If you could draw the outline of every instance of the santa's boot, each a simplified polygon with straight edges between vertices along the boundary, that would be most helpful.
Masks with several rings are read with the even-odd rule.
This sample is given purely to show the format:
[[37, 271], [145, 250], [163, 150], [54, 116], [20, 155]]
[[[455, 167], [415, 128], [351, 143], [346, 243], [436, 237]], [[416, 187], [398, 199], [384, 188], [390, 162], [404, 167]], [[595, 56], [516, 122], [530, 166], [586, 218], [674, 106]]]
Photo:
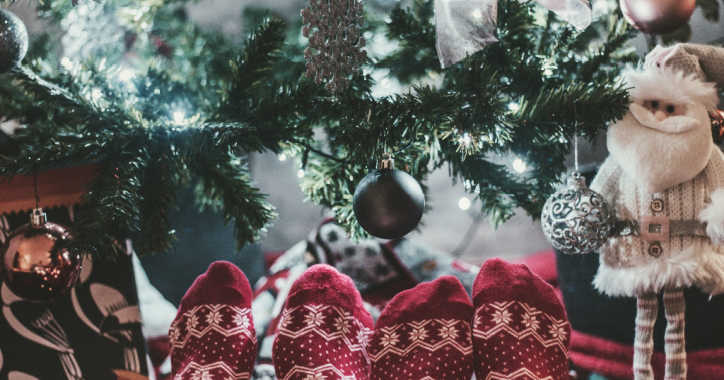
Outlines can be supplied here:
[[682, 289], [665, 291], [663, 297], [667, 324], [665, 334], [665, 351], [666, 355], [665, 374], [665, 380], [685, 380], [687, 372], [685, 338], [685, 301]]
[[634, 380], [653, 380], [654, 376], [651, 361], [654, 349], [653, 337], [654, 327], [657, 318], [658, 310], [658, 298], [656, 294], [648, 294], [638, 296], [637, 301], [637, 312], [635, 322], [635, 335], [633, 364]]
[[369, 378], [370, 364], [367, 352], [367, 343], [372, 333], [373, 321], [369, 314], [364, 308], [362, 299], [350, 278], [328, 265], [314, 265], [298, 278], [292, 286], [283, 309], [272, 351], [273, 362], [276, 372], [277, 378], [288, 380], [315, 379], [356, 379], [363, 380]]
[[177, 316], [171, 326], [169, 334], [171, 345], [172, 371], [174, 380], [204, 379], [215, 380], [237, 379], [241, 380], [250, 378], [257, 351], [257, 344], [250, 306], [252, 295], [251, 287], [245, 275], [233, 263], [218, 261], [211, 264], [206, 273], [198, 277], [183, 297]]
[[472, 307], [469, 297], [459, 280], [452, 276], [443, 276], [431, 282], [422, 283], [398, 294], [387, 304], [377, 322], [369, 351], [372, 362], [371, 380], [404, 379], [427, 379], [470, 380], [473, 374], [473, 367], [471, 333]]

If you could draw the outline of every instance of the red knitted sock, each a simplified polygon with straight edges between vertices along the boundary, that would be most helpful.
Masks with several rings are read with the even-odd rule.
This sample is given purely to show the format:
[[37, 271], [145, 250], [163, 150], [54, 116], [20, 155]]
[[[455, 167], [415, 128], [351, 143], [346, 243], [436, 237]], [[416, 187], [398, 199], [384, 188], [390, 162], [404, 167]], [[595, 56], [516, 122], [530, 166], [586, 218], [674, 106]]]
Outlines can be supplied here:
[[218, 261], [211, 264], [206, 273], [198, 277], [183, 297], [178, 313], [170, 329], [173, 380], [201, 379], [218, 380], [241, 380], [250, 378], [257, 351], [257, 344], [250, 307], [252, 292], [246, 276], [231, 262]]
[[452, 276], [443, 276], [434, 281], [420, 284], [395, 296], [386, 306], [377, 322], [369, 350], [372, 361], [372, 380], [401, 379], [426, 379], [469, 380], [473, 373], [473, 364], [470, 320], [472, 320], [473, 309], [468, 295], [459, 280]]
[[473, 322], [473, 339], [475, 363], [475, 372], [478, 379], [503, 379], [556, 380], [568, 378], [568, 348], [571, 329], [567, 319], [564, 307], [551, 286], [534, 274], [523, 264], [514, 265], [499, 259], [491, 259], [484, 264], [474, 284], [473, 293], [473, 300], [475, 311]]
[[273, 360], [277, 376], [280, 380], [297, 379], [369, 379], [369, 360], [367, 352], [367, 343], [373, 327], [373, 320], [365, 309], [360, 295], [349, 277], [338, 272], [333, 267], [326, 265], [313, 265], [293, 284], [283, 309], [276, 339], [273, 345]]

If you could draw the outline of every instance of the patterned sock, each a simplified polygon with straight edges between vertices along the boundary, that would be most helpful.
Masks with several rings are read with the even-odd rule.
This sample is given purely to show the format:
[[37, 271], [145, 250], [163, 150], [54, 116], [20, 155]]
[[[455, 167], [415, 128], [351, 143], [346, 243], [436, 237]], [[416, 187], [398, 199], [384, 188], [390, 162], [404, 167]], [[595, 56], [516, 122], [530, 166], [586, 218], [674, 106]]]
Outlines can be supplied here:
[[665, 291], [663, 297], [667, 324], [665, 334], [665, 351], [666, 355], [665, 376], [665, 380], [685, 380], [687, 371], [685, 341], [685, 302], [684, 295], [682, 290], [674, 290], [672, 291]]
[[434, 281], [420, 284], [395, 296], [386, 306], [376, 324], [369, 351], [372, 362], [371, 380], [404, 379], [427, 379], [470, 380], [473, 373], [472, 348], [470, 321], [472, 317], [472, 305], [466, 292], [459, 280], [452, 276], [443, 276]]
[[642, 295], [637, 297], [637, 313], [635, 323], [635, 333], [634, 350], [633, 367], [635, 380], [653, 380], [654, 378], [651, 362], [654, 347], [653, 340], [653, 332], [658, 312], [658, 299], [656, 294]]
[[257, 344], [250, 307], [252, 295], [251, 288], [245, 275], [231, 262], [218, 261], [211, 264], [206, 273], [198, 277], [181, 300], [181, 305], [169, 333], [171, 344], [172, 372], [174, 380], [200, 379], [209, 380], [241, 380], [250, 378], [257, 351]]
[[282, 380], [301, 379], [367, 379], [369, 375], [369, 358], [367, 352], [367, 343], [372, 332], [373, 320], [365, 309], [360, 295], [350, 278], [338, 272], [330, 265], [314, 265], [307, 270], [292, 286], [283, 309], [276, 339], [273, 345], [273, 360], [277, 377]]
[[473, 302], [475, 309], [473, 323], [473, 341], [475, 365], [475, 373], [478, 379], [490, 379], [503, 380], [522, 379], [542, 380], [544, 379], [568, 379], [568, 350], [571, 328], [566, 316], [565, 309], [551, 286], [530, 271], [526, 266], [510, 264], [500, 259], [490, 259], [483, 266], [474, 284], [473, 291]]

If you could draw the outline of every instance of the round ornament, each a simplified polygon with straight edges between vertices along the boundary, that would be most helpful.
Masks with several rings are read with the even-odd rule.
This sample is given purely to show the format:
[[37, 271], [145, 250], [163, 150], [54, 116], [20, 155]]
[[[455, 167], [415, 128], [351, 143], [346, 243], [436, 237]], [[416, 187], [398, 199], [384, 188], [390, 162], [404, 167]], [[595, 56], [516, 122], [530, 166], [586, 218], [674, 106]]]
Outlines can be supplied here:
[[425, 199], [421, 186], [414, 178], [405, 172], [393, 168], [392, 159], [382, 161], [380, 168], [372, 171], [364, 177], [355, 190], [353, 201], [354, 212], [358, 222], [368, 233], [379, 238], [394, 239], [402, 237], [414, 229], [418, 224], [424, 211]]
[[673, 31], [677, 29], [688, 22], [696, 6], [696, 0], [620, 0], [620, 4], [623, 14], [627, 21], [637, 29], [643, 32], [653, 34], [665, 34]]
[[598, 193], [588, 188], [585, 183], [585, 179], [580, 173], [575, 172], [568, 178], [567, 186], [553, 194], [546, 202], [542, 210], [541, 221], [543, 232], [554, 248], [566, 254], [586, 254], [595, 251], [603, 245], [609, 237], [614, 226], [614, 215], [605, 199]]
[[32, 210], [31, 223], [24, 225], [13, 231], [8, 237], [2, 249], [2, 256], [4, 279], [9, 288], [20, 297], [32, 301], [47, 301], [52, 299], [73, 287], [78, 281], [81, 271], [82, 258], [80, 254], [73, 254], [66, 248], [67, 244], [72, 238], [66, 228], [57, 224], [48, 222], [45, 213], [40, 208]]
[[29, 38], [25, 25], [16, 15], [9, 11], [0, 8], [0, 73], [4, 73], [9, 71], [21, 63], [28, 49], [28, 42]]

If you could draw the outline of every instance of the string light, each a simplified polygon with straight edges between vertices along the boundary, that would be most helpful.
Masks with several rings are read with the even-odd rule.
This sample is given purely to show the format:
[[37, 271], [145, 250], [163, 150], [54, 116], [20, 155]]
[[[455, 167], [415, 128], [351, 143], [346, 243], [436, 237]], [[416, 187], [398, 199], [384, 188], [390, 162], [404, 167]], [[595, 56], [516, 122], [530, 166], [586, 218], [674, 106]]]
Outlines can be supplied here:
[[472, 202], [466, 197], [461, 197], [458, 202], [458, 207], [462, 210], [464, 211], [468, 210], [471, 206]]
[[518, 173], [522, 173], [526, 171], [527, 169], [527, 165], [524, 161], [519, 158], [516, 157], [513, 161], [512, 165], [514, 170]]
[[61, 66], [62, 66], [65, 70], [70, 71], [75, 67], [74, 63], [70, 58], [66, 57], [62, 57], [60, 61]]
[[124, 82], [128, 82], [132, 81], [135, 76], [135, 75], [134, 71], [129, 68], [121, 68], [118, 74], [118, 78], [122, 81]]
[[482, 11], [478, 8], [476, 8], [472, 13], [473, 18], [478, 21], [482, 21], [483, 17]]
[[172, 116], [173, 122], [178, 125], [180, 125], [184, 124], [186, 120], [186, 116], [184, 111], [180, 110], [175, 110], [177, 111], [173, 111]]
[[513, 112], [517, 112], [520, 108], [520, 104], [516, 102], [512, 102], [508, 104], [508, 109]]
[[465, 132], [459, 139], [459, 144], [464, 146], [467, 147], [472, 143], [472, 138], [469, 133]]
[[91, 97], [93, 101], [98, 102], [102, 97], [102, 91], [98, 88], [93, 88], [91, 91]]
[[285, 153], [282, 153], [278, 155], [278, 157], [279, 161], [283, 162], [287, 160], [288, 157], [287, 156]]
[[303, 178], [305, 174], [304, 170], [300, 169], [299, 169], [297, 173], [298, 178]]

